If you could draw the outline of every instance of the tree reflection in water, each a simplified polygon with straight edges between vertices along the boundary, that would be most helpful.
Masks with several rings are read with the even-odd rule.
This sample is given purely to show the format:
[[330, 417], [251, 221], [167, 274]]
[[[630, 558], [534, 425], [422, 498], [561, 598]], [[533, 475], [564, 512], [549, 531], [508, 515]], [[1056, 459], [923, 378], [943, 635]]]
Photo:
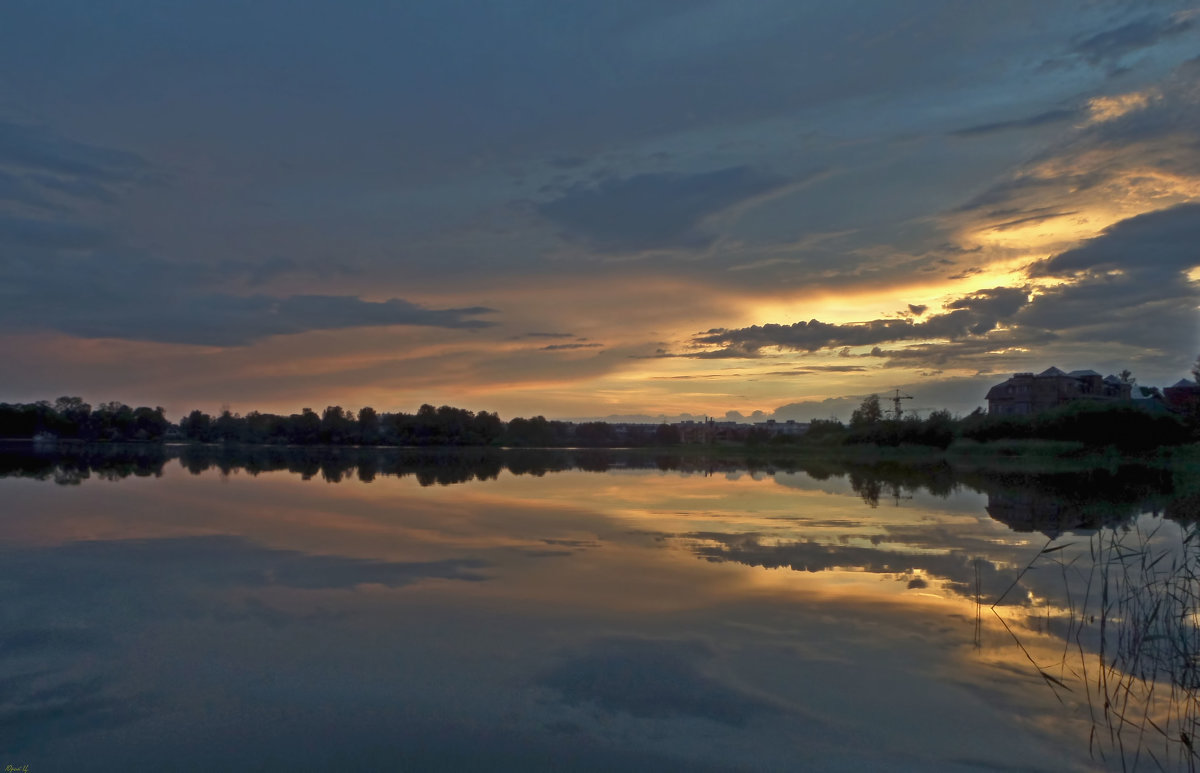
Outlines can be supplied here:
[[[1018, 535], [1044, 534], [1048, 541], [1040, 551], [1023, 536], [980, 542], [995, 531], [968, 529], [971, 539], [963, 544], [939, 527], [927, 533], [901, 518], [860, 518], [862, 510], [822, 529], [788, 511], [775, 532], [763, 534], [763, 519], [739, 521], [740, 503], [731, 507], [731, 520], [706, 529], [663, 532], [664, 545], [673, 539], [705, 561], [801, 571], [849, 571], [899, 580], [916, 593], [927, 587], [976, 605], [974, 641], [988, 660], [987, 597], [1005, 588], [990, 607], [1044, 682], [1074, 715], [1077, 707], [1091, 724], [1091, 753], [1108, 766], [1196, 769], [1199, 757], [1194, 747], [1200, 715], [1200, 551], [1200, 475], [1182, 466], [1122, 463], [1107, 468], [958, 466], [947, 461], [842, 459], [825, 456], [771, 456], [713, 452], [705, 455], [591, 449], [405, 448], [341, 447], [104, 445], [62, 444], [52, 449], [0, 444], [0, 477], [35, 478], [69, 486], [91, 478], [159, 477], [167, 464], [193, 475], [282, 472], [333, 483], [407, 477], [422, 487], [495, 481], [501, 474], [539, 477], [566, 470], [676, 472], [686, 475], [778, 475], [802, 473], [813, 481], [842, 478], [869, 508], [904, 505], [917, 494], [945, 499], [961, 489], [986, 495], [986, 515]], [[968, 518], [984, 518], [975, 498]], [[855, 533], [855, 520], [878, 526]], [[1020, 657], [1002, 637], [1005, 654]]]

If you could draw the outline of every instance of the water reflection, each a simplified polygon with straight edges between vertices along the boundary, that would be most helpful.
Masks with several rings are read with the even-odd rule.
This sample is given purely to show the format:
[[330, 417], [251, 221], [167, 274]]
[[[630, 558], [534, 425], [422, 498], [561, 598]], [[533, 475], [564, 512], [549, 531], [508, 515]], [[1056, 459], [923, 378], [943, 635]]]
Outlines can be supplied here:
[[971, 769], [985, 766], [1050, 770], [1189, 765], [1196, 639], [1189, 605], [1197, 481], [1185, 471], [1149, 467], [1049, 473], [815, 460], [470, 449], [438, 451], [133, 446], [37, 456], [13, 448], [0, 454], [1, 537], [0, 702], [4, 751], [41, 769], [292, 769], [334, 765], [349, 769]]
[[[1200, 722], [1200, 533], [1195, 523], [1186, 525], [1145, 516], [1118, 529], [1051, 540], [1026, 567], [1010, 591], [1028, 574], [1042, 569], [1061, 579], [1061, 596], [1043, 598], [1037, 627], [1010, 615], [1004, 607], [1007, 591], [992, 608], [1036, 671], [1063, 703], [1086, 703], [1092, 727], [1089, 745], [1095, 757], [1135, 770], [1140, 762], [1158, 769], [1196, 769], [1200, 759], [1195, 743]], [[1068, 646], [1047, 650], [1045, 633]]]

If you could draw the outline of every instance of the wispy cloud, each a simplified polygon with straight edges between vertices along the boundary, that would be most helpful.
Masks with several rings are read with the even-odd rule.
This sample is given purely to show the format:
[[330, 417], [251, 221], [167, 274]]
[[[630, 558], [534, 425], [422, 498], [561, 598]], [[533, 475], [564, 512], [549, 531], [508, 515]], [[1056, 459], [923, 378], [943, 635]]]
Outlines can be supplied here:
[[705, 219], [784, 185], [784, 179], [743, 166], [696, 173], [649, 173], [620, 178], [611, 176], [594, 183], [576, 183], [557, 198], [538, 206], [539, 213], [559, 227], [563, 236], [600, 250], [634, 252], [657, 249], [705, 247], [716, 238], [702, 229]]

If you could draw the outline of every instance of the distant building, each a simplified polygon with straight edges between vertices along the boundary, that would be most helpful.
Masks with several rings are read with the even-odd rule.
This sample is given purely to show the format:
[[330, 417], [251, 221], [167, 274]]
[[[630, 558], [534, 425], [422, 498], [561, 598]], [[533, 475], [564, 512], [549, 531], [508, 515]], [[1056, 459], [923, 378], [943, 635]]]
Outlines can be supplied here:
[[805, 422], [798, 422], [794, 420], [787, 420], [782, 422], [772, 419], [762, 423], [756, 424], [754, 428], [764, 430], [769, 436], [773, 437], [782, 435], [787, 436], [799, 436], [805, 434], [809, 427], [809, 423]]
[[1200, 412], [1200, 384], [1186, 379], [1182, 379], [1175, 384], [1162, 390], [1164, 399], [1168, 408], [1175, 411], [1187, 413], [1193, 413]]
[[681, 442], [688, 443], [711, 443], [719, 441], [745, 441], [753, 426], [732, 421], [717, 421], [711, 418], [707, 418], [703, 421], [690, 420], [678, 422], [674, 425], [679, 430]]
[[1131, 385], [1113, 376], [1104, 377], [1092, 370], [1078, 370], [1067, 373], [1053, 366], [1040, 373], [1018, 373], [1006, 381], [991, 388], [987, 394], [990, 415], [1028, 415], [1052, 409], [1077, 401], [1106, 401], [1129, 400], [1131, 396]]

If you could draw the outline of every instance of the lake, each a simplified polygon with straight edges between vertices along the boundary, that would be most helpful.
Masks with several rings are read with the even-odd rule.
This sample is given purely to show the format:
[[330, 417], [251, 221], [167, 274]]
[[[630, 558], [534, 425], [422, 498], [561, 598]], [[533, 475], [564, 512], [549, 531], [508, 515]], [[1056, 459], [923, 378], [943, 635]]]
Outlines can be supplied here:
[[32, 771], [557, 770], [996, 770], [1188, 769], [1194, 763], [1200, 667], [1197, 519], [1200, 484], [1186, 472], [1132, 466], [1096, 471], [962, 470], [947, 466], [670, 456], [594, 451], [228, 449], [148, 446], [100, 450], [11, 446], [0, 451], [0, 749], [3, 763]]

